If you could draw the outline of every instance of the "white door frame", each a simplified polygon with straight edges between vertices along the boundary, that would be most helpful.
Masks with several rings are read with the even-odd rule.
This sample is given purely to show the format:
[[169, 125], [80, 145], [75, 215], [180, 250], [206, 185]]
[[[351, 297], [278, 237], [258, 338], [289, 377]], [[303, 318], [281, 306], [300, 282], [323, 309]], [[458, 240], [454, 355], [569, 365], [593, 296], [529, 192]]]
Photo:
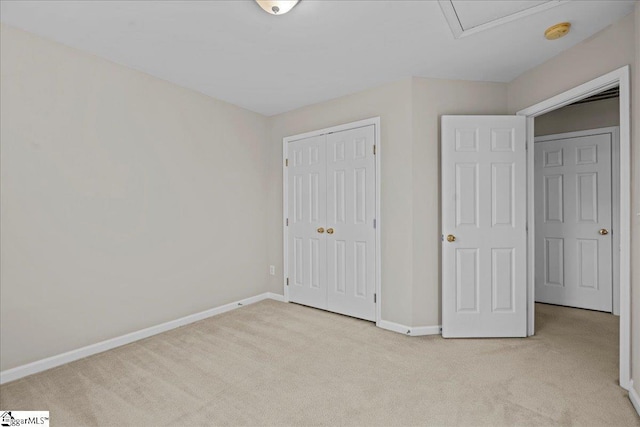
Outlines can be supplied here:
[[287, 163], [288, 143], [299, 140], [331, 133], [373, 125], [374, 129], [375, 167], [375, 218], [376, 222], [375, 233], [376, 269], [375, 267], [376, 312], [376, 325], [380, 327], [381, 317], [381, 303], [382, 299], [381, 284], [381, 231], [380, 190], [381, 186], [380, 159], [381, 155], [380, 144], [380, 117], [375, 117], [358, 121], [295, 135], [283, 138], [283, 155], [282, 159], [283, 173], [283, 257], [283, 276], [284, 300], [289, 303], [288, 270], [288, 228], [287, 224], [288, 202], [288, 170]]
[[619, 280], [620, 284], [620, 386], [626, 390], [630, 388], [631, 314], [630, 285], [630, 273], [631, 257], [630, 248], [631, 218], [631, 181], [630, 168], [631, 164], [630, 143], [630, 87], [629, 66], [627, 65], [520, 111], [516, 115], [527, 116], [527, 173], [528, 273], [527, 283], [528, 291], [528, 335], [534, 335], [535, 295], [535, 248], [534, 243], [535, 229], [534, 184], [534, 118], [605, 90], [619, 86], [620, 121], [619, 125], [620, 133], [620, 168], [619, 172], [620, 180], [620, 220], [619, 224], [620, 248]]

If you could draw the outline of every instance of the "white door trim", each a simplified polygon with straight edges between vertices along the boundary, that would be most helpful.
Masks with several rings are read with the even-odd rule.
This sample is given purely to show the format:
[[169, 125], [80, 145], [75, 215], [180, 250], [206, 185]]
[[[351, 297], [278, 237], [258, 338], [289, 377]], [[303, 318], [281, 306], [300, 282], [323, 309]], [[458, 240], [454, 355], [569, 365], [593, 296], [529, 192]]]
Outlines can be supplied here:
[[533, 175], [534, 171], [534, 118], [582, 99], [604, 90], [619, 86], [620, 120], [619, 128], [620, 146], [620, 226], [620, 271], [619, 275], [620, 287], [620, 386], [629, 391], [630, 384], [631, 318], [630, 283], [630, 272], [631, 258], [630, 247], [631, 181], [630, 168], [631, 164], [630, 141], [630, 87], [629, 66], [627, 65], [541, 102], [516, 113], [527, 117], [527, 179], [528, 263], [528, 335], [534, 335], [535, 285], [534, 277], [535, 271], [535, 254], [534, 239], [530, 237], [535, 235], [534, 227], [535, 223]]
[[287, 283], [288, 277], [288, 228], [287, 223], [288, 201], [288, 191], [287, 144], [294, 141], [311, 137], [373, 125], [374, 127], [374, 147], [376, 151], [375, 160], [375, 193], [376, 197], [375, 204], [375, 217], [376, 221], [375, 234], [376, 268], [375, 274], [376, 304], [376, 325], [380, 327], [381, 320], [381, 303], [382, 299], [381, 284], [381, 226], [380, 191], [381, 185], [380, 160], [381, 156], [380, 141], [380, 117], [376, 117], [295, 135], [283, 138], [282, 164], [283, 170], [283, 268], [283, 278], [284, 300], [289, 303], [289, 292]]

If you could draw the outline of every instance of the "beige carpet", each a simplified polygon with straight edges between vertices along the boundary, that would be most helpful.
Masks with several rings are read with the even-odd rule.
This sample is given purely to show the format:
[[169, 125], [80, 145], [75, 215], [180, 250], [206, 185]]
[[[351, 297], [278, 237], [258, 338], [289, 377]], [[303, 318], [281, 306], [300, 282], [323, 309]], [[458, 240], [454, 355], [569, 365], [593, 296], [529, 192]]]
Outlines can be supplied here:
[[627, 397], [617, 385], [618, 318], [601, 313], [538, 304], [537, 309], [537, 336], [526, 339], [485, 339], [445, 340], [440, 337], [408, 337], [376, 328], [373, 324], [292, 304], [265, 301], [1, 386], [0, 407], [4, 410], [49, 410], [53, 426], [116, 425], [457, 425], [609, 425], [640, 426], [640, 421]]

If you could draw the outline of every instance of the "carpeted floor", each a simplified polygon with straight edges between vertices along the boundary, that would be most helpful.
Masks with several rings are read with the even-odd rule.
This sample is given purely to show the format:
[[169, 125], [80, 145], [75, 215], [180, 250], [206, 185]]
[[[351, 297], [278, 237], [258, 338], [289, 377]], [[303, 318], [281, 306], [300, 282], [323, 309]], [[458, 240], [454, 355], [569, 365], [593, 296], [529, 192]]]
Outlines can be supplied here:
[[640, 421], [625, 393], [617, 384], [618, 354], [618, 317], [602, 313], [538, 304], [536, 308], [537, 336], [526, 339], [469, 339], [445, 340], [440, 337], [408, 337], [376, 328], [374, 324], [293, 304], [265, 301], [1, 386], [0, 407], [4, 410], [50, 410], [51, 426], [190, 425], [517, 425], [640, 426]]

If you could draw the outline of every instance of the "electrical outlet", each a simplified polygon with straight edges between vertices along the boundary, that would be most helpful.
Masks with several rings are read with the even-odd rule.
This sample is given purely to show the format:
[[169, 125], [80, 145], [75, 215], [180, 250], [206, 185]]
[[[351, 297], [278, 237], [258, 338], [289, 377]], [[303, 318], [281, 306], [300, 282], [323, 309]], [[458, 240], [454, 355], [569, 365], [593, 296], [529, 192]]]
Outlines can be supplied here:
[[270, 275], [275, 275], [275, 267], [274, 265], [270, 265], [269, 269]]

